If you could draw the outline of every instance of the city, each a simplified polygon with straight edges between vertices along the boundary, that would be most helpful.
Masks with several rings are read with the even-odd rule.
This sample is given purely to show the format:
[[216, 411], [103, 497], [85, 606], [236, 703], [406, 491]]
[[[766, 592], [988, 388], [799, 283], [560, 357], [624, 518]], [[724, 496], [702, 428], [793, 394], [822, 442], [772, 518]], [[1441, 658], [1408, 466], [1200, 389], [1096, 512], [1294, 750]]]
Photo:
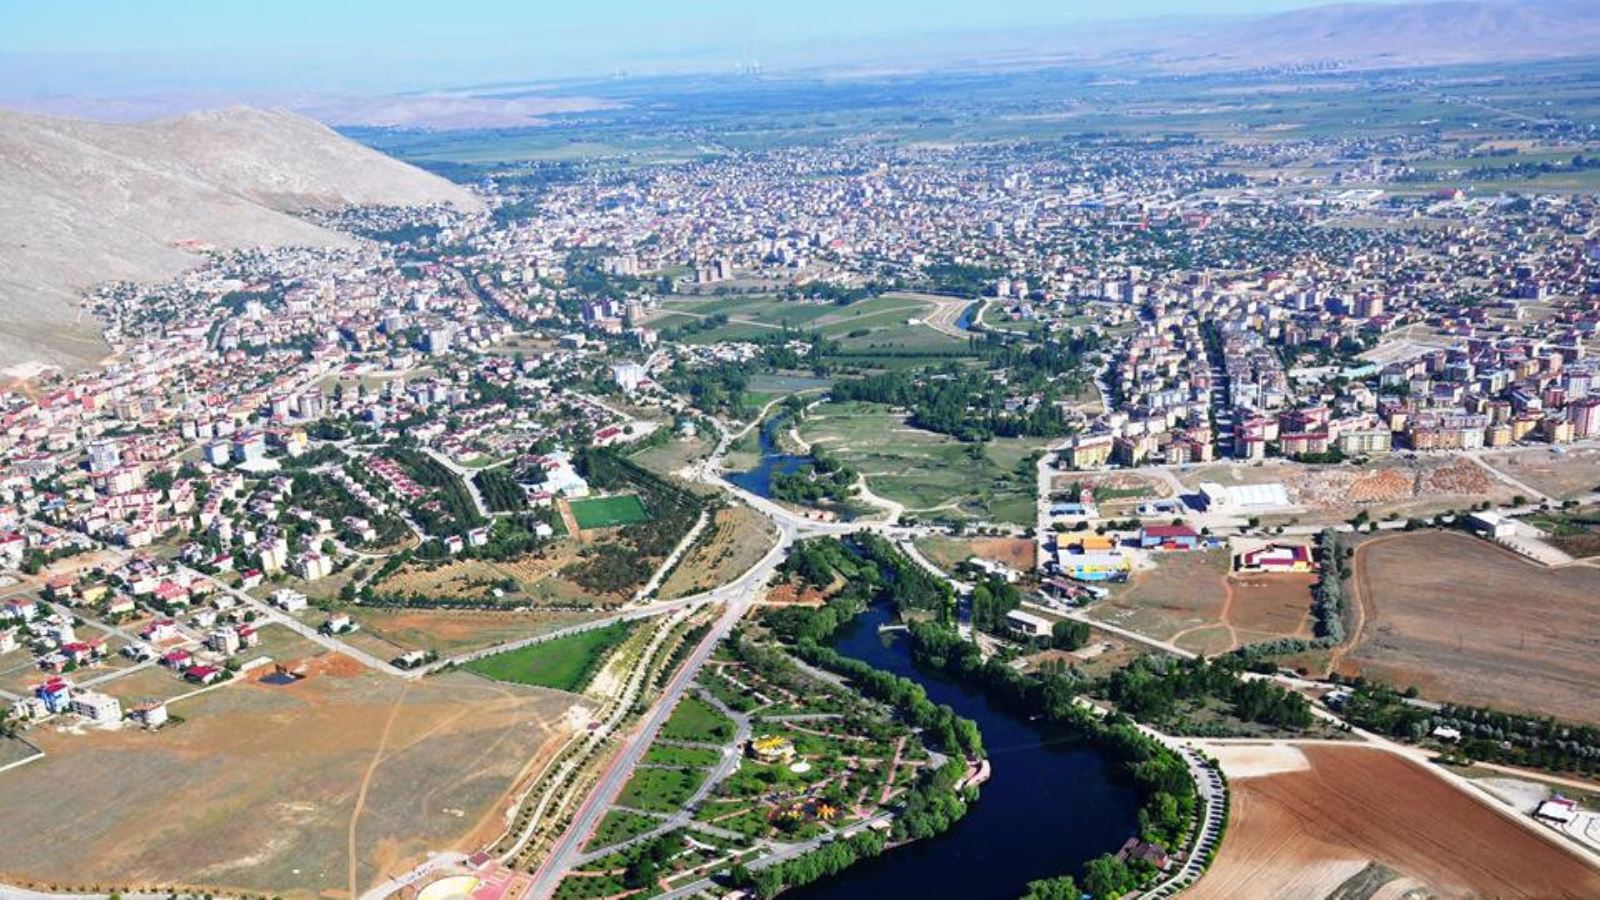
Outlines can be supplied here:
[[[1321, 62], [1150, 69], [1106, 61], [814, 78], [743, 63], [735, 75], [622, 77], [551, 88], [538, 124], [409, 125], [233, 107], [127, 124], [9, 111], [0, 172], [13, 196], [0, 346], [0, 896], [458, 898], [775, 897], [1586, 897], [1600, 894], [1600, 175], [1600, 63], [1554, 46], [1509, 58]], [[510, 115], [516, 92], [474, 94], [473, 115]], [[28, 303], [72, 289], [71, 303], [29, 319]], [[1527, 21], [1473, 38], [1510, 48]]]

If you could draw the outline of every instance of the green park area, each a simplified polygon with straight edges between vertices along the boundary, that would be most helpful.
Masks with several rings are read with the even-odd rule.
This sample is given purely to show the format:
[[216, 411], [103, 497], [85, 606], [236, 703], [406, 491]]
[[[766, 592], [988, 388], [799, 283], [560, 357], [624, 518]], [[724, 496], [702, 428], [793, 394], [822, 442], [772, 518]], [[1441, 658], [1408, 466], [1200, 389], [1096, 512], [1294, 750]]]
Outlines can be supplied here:
[[922, 519], [951, 518], [1025, 524], [1034, 522], [1036, 478], [1031, 456], [1048, 442], [1040, 438], [998, 438], [982, 443], [968, 442], [908, 425], [905, 415], [879, 403], [825, 403], [810, 411], [799, 429], [802, 438], [865, 476], [868, 488], [876, 495], [905, 505], [908, 513]]
[[586, 687], [609, 653], [629, 635], [633, 627], [631, 623], [617, 623], [602, 628], [530, 645], [466, 663], [464, 668], [495, 680], [577, 692]]

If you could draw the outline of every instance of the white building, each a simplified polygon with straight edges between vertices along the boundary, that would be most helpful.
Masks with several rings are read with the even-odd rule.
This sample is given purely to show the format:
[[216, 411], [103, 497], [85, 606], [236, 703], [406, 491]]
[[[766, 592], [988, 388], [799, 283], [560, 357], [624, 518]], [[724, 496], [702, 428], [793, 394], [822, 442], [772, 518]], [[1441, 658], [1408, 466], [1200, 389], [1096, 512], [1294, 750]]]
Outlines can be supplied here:
[[107, 695], [91, 692], [82, 692], [75, 695], [71, 702], [71, 711], [89, 721], [99, 723], [119, 722], [122, 717], [121, 701]]

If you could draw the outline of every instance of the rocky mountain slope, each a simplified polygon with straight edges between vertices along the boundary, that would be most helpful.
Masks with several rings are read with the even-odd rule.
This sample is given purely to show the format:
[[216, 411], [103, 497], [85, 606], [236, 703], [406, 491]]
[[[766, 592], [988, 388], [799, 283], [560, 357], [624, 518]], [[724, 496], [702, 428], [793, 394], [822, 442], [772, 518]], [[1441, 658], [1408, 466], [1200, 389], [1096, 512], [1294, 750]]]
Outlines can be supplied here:
[[287, 112], [234, 108], [128, 125], [0, 112], [0, 369], [19, 371], [41, 362], [72, 367], [94, 361], [105, 352], [96, 323], [79, 313], [80, 292], [108, 279], [156, 280], [171, 277], [198, 262], [195, 254], [181, 245], [192, 240], [220, 248], [296, 245], [329, 246], [352, 240], [292, 216], [291, 212], [356, 204], [449, 204], [476, 210], [482, 203], [464, 189], [349, 140], [318, 123]]

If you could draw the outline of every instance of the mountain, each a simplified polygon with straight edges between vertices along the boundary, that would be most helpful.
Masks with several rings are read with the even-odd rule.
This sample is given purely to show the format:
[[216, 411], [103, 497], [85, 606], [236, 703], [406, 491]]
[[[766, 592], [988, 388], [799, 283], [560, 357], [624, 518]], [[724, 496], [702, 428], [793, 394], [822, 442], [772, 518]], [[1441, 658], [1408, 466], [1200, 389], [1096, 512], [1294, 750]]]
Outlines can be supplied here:
[[78, 310], [81, 292], [111, 279], [154, 280], [168, 279], [197, 264], [200, 257], [180, 245], [191, 240], [224, 249], [260, 246], [342, 246], [354, 240], [296, 217], [291, 213], [356, 204], [399, 205], [445, 203], [478, 210], [482, 202], [462, 188], [347, 139], [315, 121], [284, 111], [233, 108], [135, 124], [114, 124], [0, 111], [0, 369], [19, 373], [42, 363], [74, 367], [95, 361], [106, 353], [97, 324]]
[[1268, 16], [1229, 20], [1163, 32], [1147, 43], [1120, 46], [1120, 52], [1163, 70], [1185, 72], [1222, 71], [1277, 66], [1311, 66], [1333, 64], [1351, 68], [1398, 67], [1535, 60], [1600, 53], [1600, 5], [1591, 0], [1443, 0], [1439, 2], [1389, 4], [1357, 3], [1312, 7]]

